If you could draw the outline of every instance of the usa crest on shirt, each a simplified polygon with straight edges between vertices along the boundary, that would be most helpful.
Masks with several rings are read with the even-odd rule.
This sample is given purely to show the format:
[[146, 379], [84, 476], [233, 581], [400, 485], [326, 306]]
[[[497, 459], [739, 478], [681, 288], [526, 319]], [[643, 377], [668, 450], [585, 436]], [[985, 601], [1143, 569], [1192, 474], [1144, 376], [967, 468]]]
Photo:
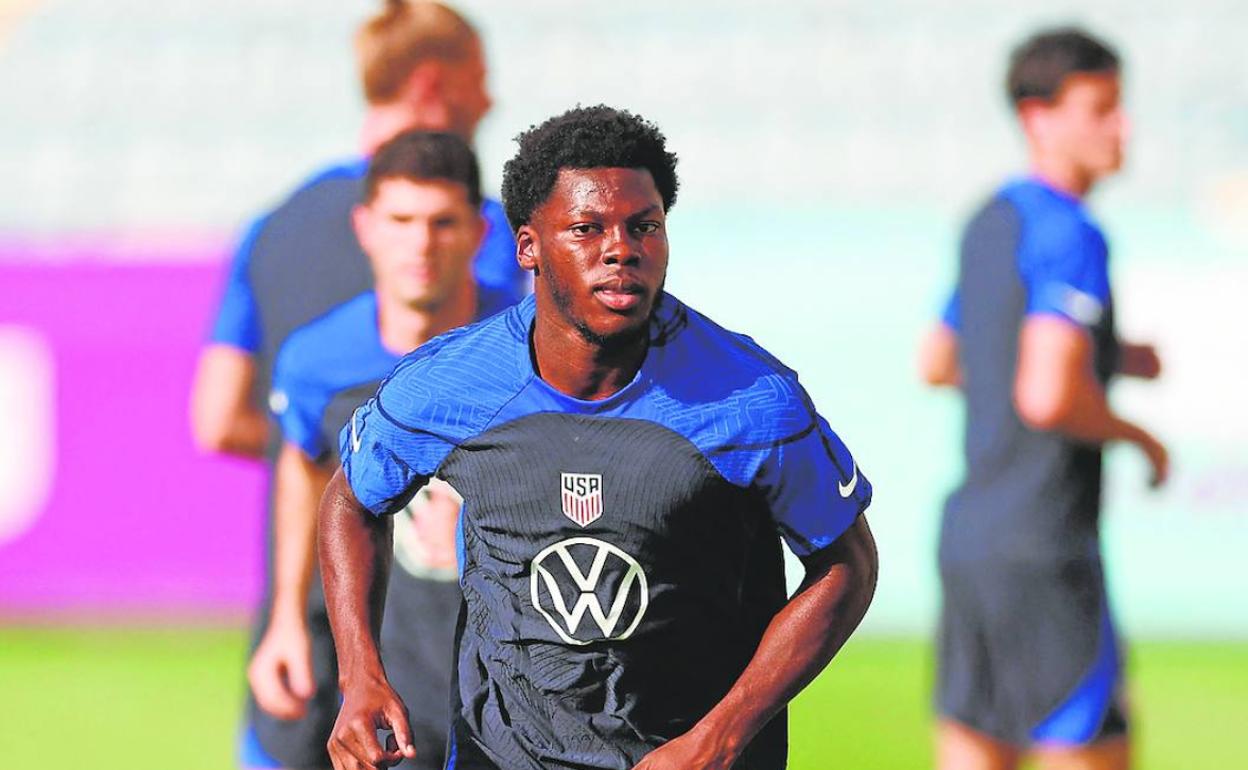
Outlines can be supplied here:
[[561, 501], [563, 514], [583, 528], [603, 515], [602, 483], [602, 474], [561, 473]]

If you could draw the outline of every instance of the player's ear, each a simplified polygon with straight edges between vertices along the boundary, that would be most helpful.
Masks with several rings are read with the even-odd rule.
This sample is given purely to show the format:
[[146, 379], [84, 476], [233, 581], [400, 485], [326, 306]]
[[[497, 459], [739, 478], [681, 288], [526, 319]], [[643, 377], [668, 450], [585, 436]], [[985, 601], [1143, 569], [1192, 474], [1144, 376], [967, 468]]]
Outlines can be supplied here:
[[351, 211], [351, 223], [357, 239], [362, 247], [367, 243], [368, 225], [370, 217], [370, 212], [366, 204], [361, 203], [354, 205]]
[[1047, 138], [1049, 121], [1047, 119], [1049, 112], [1050, 104], [1044, 100], [1037, 98], [1028, 98], [1019, 102], [1016, 108], [1016, 113], [1025, 136], [1034, 142], [1042, 142]]
[[517, 255], [517, 262], [523, 269], [531, 271], [536, 275], [540, 274], [538, 265], [540, 253], [540, 248], [534, 231], [531, 226], [526, 224], [520, 227], [516, 232]]

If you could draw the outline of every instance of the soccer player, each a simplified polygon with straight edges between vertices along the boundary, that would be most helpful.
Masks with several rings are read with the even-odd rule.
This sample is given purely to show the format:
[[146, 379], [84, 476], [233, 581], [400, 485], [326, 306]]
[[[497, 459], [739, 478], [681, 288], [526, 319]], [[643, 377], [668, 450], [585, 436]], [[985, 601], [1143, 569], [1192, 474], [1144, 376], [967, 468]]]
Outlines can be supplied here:
[[[312, 175], [276, 208], [257, 218], [249, 227], [233, 258], [222, 302], [208, 342], [200, 356], [191, 398], [191, 427], [196, 443], [206, 450], [260, 458], [274, 449], [263, 399], [269, 392], [274, 355], [291, 331], [371, 286], [369, 267], [352, 230], [350, 218], [370, 156], [383, 142], [410, 128], [455, 132], [471, 143], [477, 125], [492, 104], [485, 84], [486, 68], [480, 40], [472, 26], [455, 11], [440, 3], [411, 0], [386, 0], [383, 9], [359, 28], [355, 40], [363, 91], [368, 102], [360, 137], [361, 157], [329, 165]], [[527, 275], [516, 266], [513, 239], [500, 203], [487, 199], [482, 209], [489, 226], [473, 268], [481, 285], [511, 291], [517, 299], [527, 291]]]
[[1005, 184], [970, 220], [962, 240], [958, 288], [940, 323], [921, 347], [921, 370], [928, 383], [960, 386], [966, 400], [965, 479], [946, 503], [940, 547], [943, 600], [938, 659], [938, 766], [950, 770], [1014, 768], [1024, 753], [1034, 748], [1044, 767], [1124, 768], [1128, 765], [1127, 716], [1122, 698], [1122, 658], [1106, 595], [1098, 532], [1103, 444], [1120, 440], [1139, 446], [1152, 466], [1152, 484], [1164, 482], [1169, 464], [1164, 447], [1144, 429], [1113, 412], [1105, 389], [1114, 373], [1150, 378], [1159, 375], [1160, 361], [1151, 346], [1125, 344], [1116, 339], [1105, 239], [1082, 202], [1097, 183], [1120, 168], [1126, 122], [1120, 103], [1119, 57], [1105, 43], [1078, 29], [1058, 29], [1035, 34], [1013, 53], [1007, 83], [1030, 153], [1030, 174]]
[[[480, 213], [479, 171], [472, 150], [457, 135], [415, 131], [402, 134], [378, 149], [364, 182], [364, 201], [354, 210], [353, 225], [373, 268], [375, 287], [292, 333], [278, 354], [272, 402], [284, 439], [275, 467], [275, 558], [273, 600], [268, 626], [249, 667], [249, 678], [258, 705], [271, 715], [287, 719], [304, 717], [316, 692], [306, 609], [314, 570], [316, 508], [337, 460], [336, 435], [355, 407], [363, 403], [404, 354], [434, 336], [504, 309], [511, 302], [507, 292], [476, 285], [470, 266], [487, 225]], [[417, 757], [413, 767], [442, 769], [447, 736], [452, 640], [460, 599], [455, 570], [454, 533], [459, 501], [453, 489], [435, 482], [422, 490], [398, 516], [395, 554], [401, 568], [391, 571], [382, 647], [388, 670], [409, 708]], [[317, 706], [323, 731], [317, 739], [323, 753], [337, 704], [337, 694], [329, 692]]]
[[[818, 414], [794, 374], [745, 336], [726, 331], [662, 290], [669, 256], [665, 217], [676, 197], [675, 159], [657, 128], [630, 113], [600, 106], [574, 109], [524, 133], [504, 175], [504, 202], [517, 236], [519, 260], [535, 277], [535, 296], [485, 322], [441, 336], [409, 355], [342, 431], [342, 467], [330, 482], [319, 513], [319, 549], [345, 698], [329, 746], [336, 768], [382, 768], [414, 753], [404, 708], [377, 653], [392, 518], [431, 477], [445, 481], [465, 499], [458, 532], [463, 607], [456, 636], [455, 705], [448, 767], [576, 768], [783, 768], [786, 755], [785, 704], [825, 666], [860, 622], [874, 591], [877, 555], [864, 514], [872, 488], [841, 441]], [[808, 574], [793, 598], [786, 601], [779, 535], [804, 562]], [[393, 729], [383, 748], [373, 728]]]
[[[373, 277], [351, 224], [351, 211], [359, 199], [369, 156], [385, 141], [409, 127], [454, 132], [470, 142], [477, 124], [490, 106], [482, 48], [476, 32], [459, 14], [439, 3], [391, 0], [359, 29], [355, 39], [363, 90], [368, 103], [359, 143], [363, 157], [323, 169], [294, 191], [281, 205], [255, 220], [237, 249], [211, 338], [201, 354], [192, 392], [191, 421], [197, 443], [206, 449], [274, 461], [279, 444], [263, 401], [270, 391], [274, 357], [290, 332], [369, 288]], [[326, 763], [323, 737], [337, 707], [337, 689], [332, 670], [332, 644], [323, 610], [313, 596], [311, 625], [316, 692], [303, 719], [283, 720], [270, 717], [249, 698], [239, 761], [246, 767], [315, 767]], [[516, 266], [514, 241], [499, 202], [486, 200], [481, 208], [488, 225], [472, 268], [483, 288], [505, 290], [518, 299], [528, 277]], [[269, 576], [253, 639], [258, 642], [269, 614]]]

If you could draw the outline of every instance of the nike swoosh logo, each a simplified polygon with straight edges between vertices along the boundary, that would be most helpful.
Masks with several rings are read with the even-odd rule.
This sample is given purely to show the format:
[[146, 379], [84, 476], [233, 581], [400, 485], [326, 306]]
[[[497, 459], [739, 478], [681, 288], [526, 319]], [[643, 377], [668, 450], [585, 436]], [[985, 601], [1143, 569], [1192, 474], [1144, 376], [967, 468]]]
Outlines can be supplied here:
[[353, 412], [351, 422], [352, 452], [358, 452], [361, 446], [361, 440], [358, 433], [357, 420], [358, 409], [357, 412]]
[[840, 493], [843, 498], [848, 498], [856, 488], [858, 480], [858, 470], [857, 470], [856, 461], [854, 464], [852, 477], [848, 484], [842, 484], [838, 481], [838, 488]]

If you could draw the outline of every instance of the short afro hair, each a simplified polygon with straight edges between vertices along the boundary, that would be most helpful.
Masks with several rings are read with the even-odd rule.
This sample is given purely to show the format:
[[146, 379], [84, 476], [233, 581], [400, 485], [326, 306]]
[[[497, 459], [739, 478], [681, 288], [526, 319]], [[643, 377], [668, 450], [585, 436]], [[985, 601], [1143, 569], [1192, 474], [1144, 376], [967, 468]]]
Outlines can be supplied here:
[[625, 168], [644, 169], [649, 171], [662, 198], [664, 210], [670, 210], [675, 203], [678, 186], [676, 171], [677, 157], [666, 150], [666, 139], [655, 125], [628, 111], [599, 105], [588, 107], [577, 107], [533, 127], [516, 138], [519, 148], [515, 156], [505, 164], [502, 185], [502, 198], [507, 217], [514, 231], [529, 223], [533, 213], [549, 196], [555, 185], [560, 169]]
[[1063, 27], [1040, 31], [1015, 48], [1011, 56], [1006, 85], [1009, 98], [1016, 108], [1025, 100], [1036, 99], [1048, 102], [1055, 98], [1068, 77], [1078, 74], [1116, 74], [1120, 67], [1119, 57], [1110, 45], [1078, 27]]

